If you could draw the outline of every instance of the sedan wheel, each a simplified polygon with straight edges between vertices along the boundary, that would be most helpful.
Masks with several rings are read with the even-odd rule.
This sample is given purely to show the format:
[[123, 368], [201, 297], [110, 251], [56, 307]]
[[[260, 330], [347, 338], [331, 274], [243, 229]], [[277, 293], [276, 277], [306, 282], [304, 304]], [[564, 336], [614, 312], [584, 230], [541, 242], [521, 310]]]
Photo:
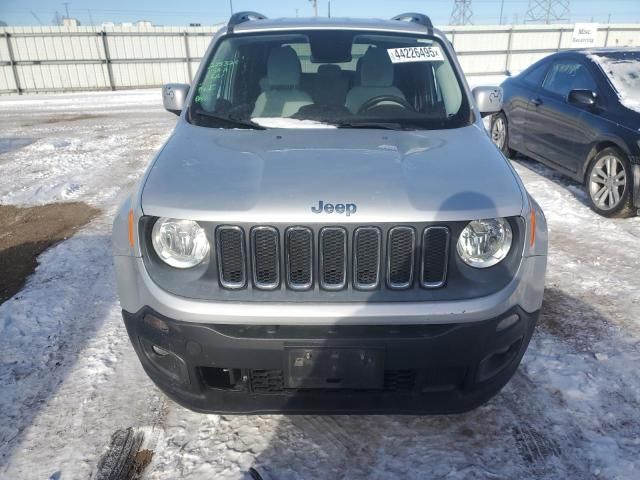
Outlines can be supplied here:
[[600, 208], [604, 210], [609, 210], [614, 208], [619, 205], [627, 183], [625, 170], [620, 160], [612, 155], [608, 155], [598, 160], [594, 166], [590, 179], [590, 193], [595, 204]]
[[497, 147], [501, 150], [504, 148], [506, 137], [506, 128], [504, 118], [501, 116], [499, 116], [494, 120], [491, 131], [491, 136], [492, 140]]
[[592, 206], [596, 212], [606, 216], [627, 216], [632, 213], [631, 204], [631, 191], [632, 182], [628, 163], [625, 157], [615, 149], [607, 148], [598, 154], [590, 167], [587, 180], [587, 187]]
[[491, 138], [493, 142], [502, 152], [506, 157], [510, 158], [514, 157], [516, 152], [513, 149], [509, 148], [509, 134], [507, 118], [503, 112], [501, 112], [493, 116], [491, 126]]

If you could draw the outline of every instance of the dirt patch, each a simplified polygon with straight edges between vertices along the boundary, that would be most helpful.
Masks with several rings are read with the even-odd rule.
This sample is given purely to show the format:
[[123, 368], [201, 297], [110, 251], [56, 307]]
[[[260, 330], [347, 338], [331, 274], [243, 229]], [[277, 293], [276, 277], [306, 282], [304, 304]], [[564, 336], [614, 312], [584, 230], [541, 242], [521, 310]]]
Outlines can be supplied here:
[[149, 464], [153, 458], [154, 452], [148, 449], [144, 449], [137, 452], [134, 456], [132, 468], [132, 478], [139, 478], [142, 474], [145, 469]]
[[117, 430], [112, 436], [109, 446], [98, 462], [96, 470], [93, 476], [93, 480], [138, 480], [152, 459], [154, 454], [153, 450], [145, 449], [140, 449], [144, 440], [144, 433], [135, 429], [129, 426], [129, 428]]
[[58, 115], [54, 117], [50, 117], [43, 120], [30, 123], [26, 124], [23, 124], [23, 127], [28, 127], [40, 125], [60, 123], [66, 122], [70, 122], [100, 118], [106, 117], [106, 115], [90, 114], [81, 114], [77, 115]]
[[58, 203], [41, 206], [22, 208], [9, 205], [0, 205], [0, 303], [12, 297], [23, 287], [26, 279], [35, 269], [37, 265], [37, 256], [52, 245], [71, 236], [80, 227], [84, 225], [100, 211], [80, 202], [72, 203]]

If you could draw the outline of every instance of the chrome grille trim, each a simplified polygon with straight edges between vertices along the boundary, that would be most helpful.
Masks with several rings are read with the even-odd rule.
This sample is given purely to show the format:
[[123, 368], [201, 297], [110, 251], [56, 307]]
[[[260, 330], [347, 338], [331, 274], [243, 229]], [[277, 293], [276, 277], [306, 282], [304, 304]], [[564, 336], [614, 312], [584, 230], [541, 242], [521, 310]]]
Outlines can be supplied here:
[[[391, 289], [397, 290], [410, 288], [413, 284], [415, 259], [416, 237], [414, 228], [406, 226], [397, 226], [391, 228], [388, 233], [387, 250], [387, 286]], [[403, 261], [403, 262], [409, 270], [406, 281], [399, 282], [395, 277], [400, 276], [398, 272], [393, 270], [398, 270], [396, 263], [398, 261], [402, 261], [402, 258], [394, 258], [397, 256], [402, 255], [400, 242], [406, 240], [398, 237], [400, 235], [409, 235], [409, 262]]]
[[[421, 272], [421, 286], [425, 288], [440, 288], [446, 283], [449, 256], [450, 242], [450, 233], [448, 227], [438, 226], [426, 227], [423, 232], [422, 245]], [[427, 264], [430, 260], [429, 253], [430, 244], [434, 242], [441, 242], [444, 241], [444, 248], [440, 245], [436, 245], [436, 255], [433, 259], [434, 265], [428, 268], [442, 269], [442, 274], [437, 281], [429, 280], [425, 279], [427, 272]], [[443, 232], [445, 235], [444, 239], [429, 239], [429, 236]]]
[[215, 256], [219, 283], [224, 289], [238, 290], [248, 287], [265, 291], [277, 291], [284, 287], [296, 291], [320, 290], [329, 291], [350, 290], [369, 291], [381, 288], [391, 290], [422, 289], [435, 289], [444, 287], [450, 274], [448, 268], [451, 252], [451, 229], [445, 225], [427, 225], [422, 228], [410, 225], [399, 225], [383, 228], [373, 225], [346, 227], [336, 225], [319, 227], [300, 226], [236, 225], [219, 225], [214, 230]]
[[[246, 284], [246, 256], [244, 236], [244, 230], [237, 226], [232, 226], [227, 225], [217, 227], [215, 236], [219, 279], [220, 283], [224, 288], [233, 289], [238, 289], [243, 288]], [[232, 238], [226, 239], [222, 238], [228, 232], [233, 232], [239, 235], [236, 240]], [[237, 274], [239, 272], [239, 280], [229, 280], [229, 277]], [[229, 258], [234, 255], [238, 255], [238, 259], [234, 262]], [[240, 249], [234, 253], [232, 249]], [[230, 265], [230, 263], [236, 263], [236, 265]]]
[[[291, 290], [307, 290], [311, 288], [313, 284], [314, 243], [314, 238], [312, 230], [309, 227], [295, 226], [286, 229], [285, 234], [286, 275], [287, 285]], [[300, 235], [302, 233], [306, 233], [308, 240], [306, 247], [309, 251], [308, 260], [294, 257], [291, 253], [292, 241], [292, 237]], [[302, 276], [308, 276], [308, 281], [302, 282], [296, 282], [292, 281], [292, 262], [300, 263], [300, 270], [304, 267], [303, 263], [307, 264], [307, 272], [303, 271]], [[300, 248], [306, 248], [301, 243]], [[302, 240], [296, 238], [296, 242]]]
[[[276, 228], [268, 226], [256, 226], [251, 229], [251, 254], [253, 282], [255, 287], [262, 290], [275, 290], [280, 284], [280, 247], [279, 234]], [[274, 248], [272, 252], [260, 252], [258, 247], [259, 235], [266, 235], [270, 235], [272, 237], [264, 240], [273, 241]], [[260, 278], [262, 276], [260, 272], [265, 271], [270, 275], [269, 268], [273, 271], [272, 275], [275, 279], [270, 282], [261, 281]]]
[[[353, 287], [360, 290], [373, 290], [379, 287], [380, 281], [381, 259], [382, 233], [378, 227], [359, 227], [354, 231], [353, 246]], [[366, 283], [360, 281], [361, 266], [365, 261], [360, 262], [359, 259], [365, 247], [359, 244], [362, 234], [373, 233], [375, 236], [375, 252], [371, 252], [375, 255], [375, 281]]]
[[[347, 279], [347, 233], [345, 229], [340, 227], [325, 227], [320, 230], [319, 237], [319, 278], [321, 288], [325, 290], [340, 290], [346, 287]], [[327, 258], [327, 251], [330, 247], [326, 243], [328, 235], [334, 235], [336, 238], [329, 240], [333, 242], [337, 241], [342, 243], [341, 251], [342, 255], [342, 259], [331, 256]], [[333, 274], [326, 269], [337, 270], [340, 277], [338, 282], [328, 282], [327, 277]], [[339, 273], [340, 268], [343, 271]]]

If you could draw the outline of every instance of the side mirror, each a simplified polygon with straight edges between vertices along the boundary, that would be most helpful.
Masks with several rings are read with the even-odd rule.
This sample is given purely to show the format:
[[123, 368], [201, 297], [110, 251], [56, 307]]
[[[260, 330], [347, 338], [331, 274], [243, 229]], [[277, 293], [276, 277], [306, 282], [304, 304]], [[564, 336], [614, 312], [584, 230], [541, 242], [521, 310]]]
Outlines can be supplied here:
[[484, 117], [501, 111], [503, 104], [503, 91], [501, 87], [479, 86], [472, 89], [472, 94], [477, 107], [480, 112], [482, 117]]
[[168, 111], [177, 115], [179, 115], [184, 108], [186, 103], [186, 99], [190, 88], [190, 84], [169, 83], [171, 84], [165, 84], [162, 89], [163, 101], [164, 108]]
[[586, 107], [591, 107], [595, 105], [597, 98], [597, 94], [593, 91], [585, 89], [574, 89], [569, 92], [568, 98], [568, 102], [571, 104]]

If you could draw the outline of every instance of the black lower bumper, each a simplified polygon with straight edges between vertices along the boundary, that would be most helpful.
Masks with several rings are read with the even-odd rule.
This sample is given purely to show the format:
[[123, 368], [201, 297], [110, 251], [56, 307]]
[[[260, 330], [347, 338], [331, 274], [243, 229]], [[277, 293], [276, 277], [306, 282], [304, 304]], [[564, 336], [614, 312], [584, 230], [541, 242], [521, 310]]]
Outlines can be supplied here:
[[455, 324], [388, 326], [276, 326], [194, 324], [166, 318], [148, 309], [133, 314], [122, 311], [130, 338], [146, 372], [165, 393], [181, 405], [196, 411], [222, 413], [429, 413], [456, 413], [470, 410], [486, 402], [506, 384], [517, 368], [527, 347], [538, 317], [538, 311], [530, 315], [517, 307], [501, 316], [479, 322]]

